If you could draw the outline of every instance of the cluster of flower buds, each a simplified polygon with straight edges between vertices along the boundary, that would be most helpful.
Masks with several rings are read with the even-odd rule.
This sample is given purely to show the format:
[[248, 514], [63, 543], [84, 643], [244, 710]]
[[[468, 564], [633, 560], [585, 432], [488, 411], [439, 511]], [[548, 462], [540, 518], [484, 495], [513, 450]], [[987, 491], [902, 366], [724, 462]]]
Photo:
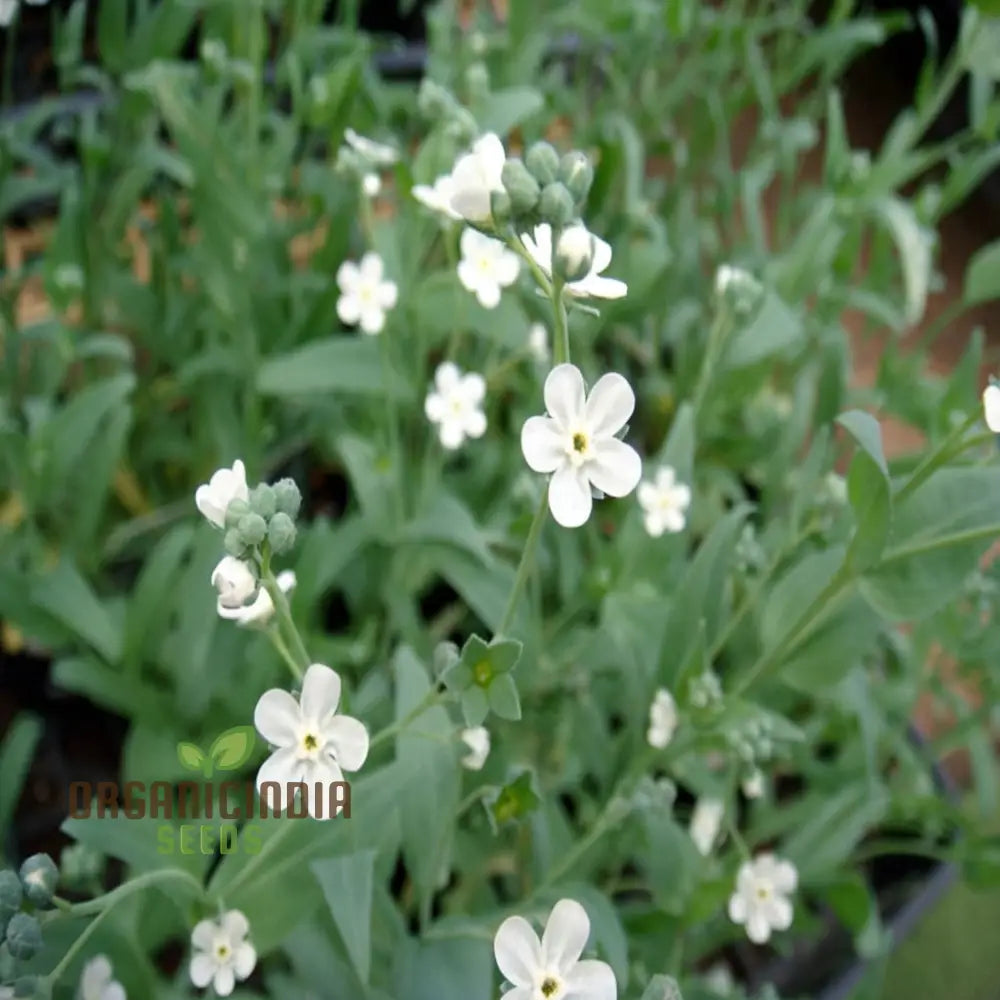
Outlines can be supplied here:
[[418, 94], [418, 108], [422, 116], [430, 121], [443, 123], [444, 133], [460, 145], [469, 145], [479, 133], [478, 125], [472, 113], [460, 103], [448, 89], [428, 79], [423, 79]]
[[[41, 951], [43, 944], [41, 925], [34, 911], [51, 908], [59, 876], [58, 868], [48, 854], [35, 854], [24, 861], [18, 872], [8, 869], [0, 870], [0, 944], [13, 963], [30, 961]], [[30, 997], [35, 995], [35, 980], [31, 977], [19, 977], [13, 983], [7, 994], [16, 997]], [[13, 966], [9, 964], [2, 970], [4, 979], [13, 971]]]
[[758, 279], [748, 271], [738, 267], [725, 264], [719, 267], [715, 276], [715, 294], [720, 305], [729, 309], [734, 316], [741, 319], [746, 319], [752, 315], [760, 305], [764, 296], [764, 287]]
[[688, 684], [688, 701], [691, 706], [697, 709], [707, 709], [718, 705], [721, 701], [723, 696], [721, 684], [717, 674], [712, 669], [707, 669], [696, 676], [691, 678]]
[[295, 520], [301, 504], [301, 493], [293, 480], [285, 478], [272, 485], [261, 483], [251, 490], [247, 499], [237, 497], [231, 500], [226, 508], [224, 545], [228, 554], [237, 558], [243, 558], [266, 541], [274, 554], [289, 552], [294, 545], [296, 536]]

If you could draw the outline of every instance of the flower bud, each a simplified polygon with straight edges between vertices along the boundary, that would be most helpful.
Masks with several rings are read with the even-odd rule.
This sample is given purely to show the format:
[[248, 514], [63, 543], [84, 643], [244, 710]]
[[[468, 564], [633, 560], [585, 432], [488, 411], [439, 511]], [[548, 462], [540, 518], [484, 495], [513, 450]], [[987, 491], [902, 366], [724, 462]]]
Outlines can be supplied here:
[[276, 511], [276, 498], [273, 488], [264, 482], [254, 488], [250, 494], [250, 506], [252, 511], [265, 519], [270, 519]]
[[493, 222], [500, 225], [510, 219], [512, 208], [510, 196], [503, 190], [490, 192], [490, 209]]
[[211, 576], [211, 582], [218, 592], [218, 603], [225, 608], [240, 608], [256, 594], [258, 584], [257, 577], [247, 562], [227, 555], [217, 565]]
[[30, 901], [37, 906], [44, 907], [51, 905], [51, 901], [58, 882], [58, 870], [50, 855], [43, 853], [38, 853], [25, 860], [22, 865], [19, 872], [21, 881], [25, 894]]
[[300, 490], [294, 480], [290, 478], [284, 478], [273, 485], [277, 511], [287, 514], [291, 518], [295, 518], [299, 511], [302, 499]]
[[421, 115], [429, 119], [434, 119], [442, 116], [447, 113], [454, 103], [453, 98], [446, 89], [434, 82], [425, 78], [421, 83], [418, 94], [418, 109]]
[[31, 959], [41, 950], [43, 943], [39, 922], [35, 917], [27, 913], [19, 912], [12, 917], [7, 927], [6, 936], [6, 944], [11, 956], [17, 960], [26, 961]]
[[60, 874], [62, 883], [71, 888], [77, 888], [85, 886], [90, 882], [101, 877], [104, 867], [104, 857], [83, 843], [75, 843], [64, 848], [60, 855]]
[[0, 932], [13, 915], [19, 911], [23, 897], [23, 891], [20, 879], [14, 871], [7, 869], [0, 871]]
[[538, 209], [542, 221], [547, 222], [557, 229], [563, 227], [573, 219], [575, 212], [573, 200], [565, 186], [558, 181], [547, 185], [543, 188]]
[[541, 186], [545, 186], [557, 180], [560, 163], [558, 154], [554, 147], [547, 142], [541, 141], [532, 145], [528, 150], [525, 157], [525, 163], [527, 168]]
[[288, 515], [282, 512], [278, 512], [271, 518], [268, 529], [268, 538], [272, 549], [277, 555], [292, 549], [295, 542], [296, 530], [294, 523]]
[[510, 158], [505, 161], [502, 171], [501, 178], [505, 190], [510, 197], [511, 209], [512, 214], [516, 216], [524, 215], [533, 211], [539, 200], [541, 189], [539, 184], [519, 158]]
[[237, 528], [232, 528], [227, 531], [224, 537], [224, 547], [226, 552], [231, 556], [239, 558], [244, 554], [246, 547]]
[[485, 64], [480, 61], [476, 61], [467, 68], [465, 75], [465, 82], [468, 93], [473, 102], [480, 101], [486, 98], [489, 93], [490, 85], [489, 73]]
[[459, 649], [454, 643], [446, 641], [438, 644], [435, 648], [433, 655], [433, 673], [435, 678], [440, 679], [459, 661], [460, 655]]
[[582, 205], [589, 193], [594, 177], [593, 167], [588, 157], [580, 151], [571, 151], [561, 158], [558, 178], [566, 187], [577, 206]]
[[238, 498], [232, 500], [226, 508], [225, 517], [225, 527], [229, 529], [237, 527], [242, 517], [251, 512], [249, 504], [246, 500]]
[[237, 529], [244, 544], [249, 547], [257, 545], [265, 538], [267, 530], [267, 522], [258, 514], [251, 512], [240, 519]]
[[554, 273], [565, 282], [577, 281], [589, 274], [593, 264], [594, 254], [594, 238], [583, 225], [577, 224], [567, 228], [559, 235], [553, 256], [553, 265]]

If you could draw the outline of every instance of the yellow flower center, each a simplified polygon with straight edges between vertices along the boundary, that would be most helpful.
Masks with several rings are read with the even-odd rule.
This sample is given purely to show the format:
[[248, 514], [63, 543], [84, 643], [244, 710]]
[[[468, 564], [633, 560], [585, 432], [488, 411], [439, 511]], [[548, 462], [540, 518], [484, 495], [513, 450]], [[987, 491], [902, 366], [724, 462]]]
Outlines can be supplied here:
[[559, 988], [559, 984], [557, 980], [551, 976], [547, 976], [541, 983], [539, 988], [542, 995], [547, 998], [552, 996], [558, 992]]
[[486, 686], [492, 677], [492, 669], [488, 660], [482, 660], [477, 663], [473, 669], [474, 676], [477, 683], [482, 686]]
[[588, 449], [589, 443], [587, 435], [582, 432], [577, 432], [572, 435], [572, 446], [575, 452], [583, 454]]

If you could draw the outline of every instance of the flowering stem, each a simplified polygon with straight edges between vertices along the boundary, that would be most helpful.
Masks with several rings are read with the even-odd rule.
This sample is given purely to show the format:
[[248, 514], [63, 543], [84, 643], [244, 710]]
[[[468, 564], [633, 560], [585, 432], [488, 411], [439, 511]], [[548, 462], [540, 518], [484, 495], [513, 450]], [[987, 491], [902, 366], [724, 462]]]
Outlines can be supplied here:
[[402, 717], [380, 731], [372, 737], [369, 746], [370, 750], [403, 731], [418, 717], [441, 700], [442, 694], [435, 688], [431, 688], [420, 702]]
[[491, 786], [484, 785], [479, 787], [467, 795], [459, 804], [456, 810], [455, 816], [456, 820], [460, 817], [487, 794], [491, 791]]
[[[261, 562], [261, 579], [274, 605], [279, 621], [279, 631], [283, 628], [290, 640], [292, 649], [290, 653], [287, 647], [278, 650], [286, 657], [286, 661], [292, 667], [292, 660], [297, 659], [303, 669], [311, 663], [311, 659], [294, 621], [286, 595], [278, 584], [270, 566], [271, 551], [265, 542]], [[301, 671], [291, 667], [296, 676], [301, 676]]]
[[717, 313], [710, 329], [703, 361], [693, 399], [694, 414], [698, 415], [702, 407], [718, 363], [721, 358], [728, 332], [729, 312], [724, 306]]
[[564, 299], [564, 283], [558, 279], [554, 279], [552, 287], [552, 297], [554, 317], [553, 357], [554, 364], [569, 363], [570, 359], [568, 320]]
[[534, 559], [534, 555], [546, 516], [548, 504], [546, 494], [543, 492], [528, 534], [503, 616], [496, 633], [498, 637], [507, 634], [515, 616], [519, 600], [527, 580]]
[[962, 423], [955, 427], [936, 449], [924, 458], [898, 492], [893, 498], [894, 505], [900, 504], [934, 473], [939, 466], [964, 449], [964, 445], [956, 451], [956, 446], [960, 444], [967, 431], [979, 421], [981, 415], [979, 409], [975, 409]]
[[301, 679], [303, 674], [302, 670], [290, 652], [281, 635], [279, 628], [269, 628], [267, 632], [273, 644], [288, 666], [293, 675], [297, 679]]

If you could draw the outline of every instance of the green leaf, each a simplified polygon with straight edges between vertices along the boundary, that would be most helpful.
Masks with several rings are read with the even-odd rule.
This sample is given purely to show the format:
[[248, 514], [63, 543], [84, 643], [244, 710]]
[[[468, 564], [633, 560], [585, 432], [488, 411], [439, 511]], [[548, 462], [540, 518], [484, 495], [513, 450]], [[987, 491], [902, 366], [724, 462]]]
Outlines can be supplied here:
[[210, 748], [209, 755], [218, 769], [223, 770], [236, 770], [249, 760], [254, 753], [256, 740], [256, 733], [253, 725], [242, 725], [230, 729], [218, 736]]
[[972, 305], [1000, 297], [1000, 240], [996, 240], [975, 252], [966, 269], [963, 297], [966, 304]]
[[468, 935], [433, 940], [418, 940], [397, 956], [396, 982], [391, 995], [396, 1000], [493, 1000], [493, 954], [490, 940]]
[[340, 393], [350, 395], [392, 396], [401, 399], [407, 396], [406, 384], [394, 377], [387, 384], [376, 337], [332, 336], [303, 346], [290, 352], [265, 359], [258, 372], [257, 385], [261, 394], [293, 398], [321, 394]]
[[837, 421], [849, 431], [861, 447], [852, 462], [847, 479], [848, 498], [855, 516], [856, 529], [848, 550], [846, 558], [853, 571], [861, 572], [876, 564], [888, 539], [892, 513], [891, 489], [881, 439], [881, 430], [877, 421], [868, 414], [855, 410], [841, 415]]
[[859, 410], [850, 410], [838, 416], [837, 422], [849, 432], [858, 444], [873, 460], [884, 475], [888, 475], [888, 470], [883, 451], [880, 426], [877, 420], [869, 414]]
[[313, 862], [310, 867], [315, 874], [348, 955], [362, 983], [368, 985], [371, 968], [371, 940], [372, 900], [376, 851], [364, 850], [338, 857]]
[[484, 564], [491, 562], [492, 558], [483, 533], [467, 506], [455, 496], [440, 491], [423, 507], [416, 517], [404, 530], [401, 538], [413, 542], [430, 542], [453, 546], [464, 551]]
[[676, 980], [666, 975], [658, 974], [651, 978], [641, 996], [641, 1000], [682, 1000], [681, 992]]
[[902, 267], [904, 287], [904, 313], [907, 323], [912, 325], [918, 322], [924, 315], [932, 271], [933, 233], [922, 226], [911, 203], [897, 197], [888, 197], [878, 200], [874, 209], [876, 216], [885, 222], [896, 244]]
[[37, 716], [27, 713], [20, 713], [11, 722], [0, 747], [0, 835], [6, 834], [25, 780], [28, 774], [33, 756], [43, 731], [41, 720]]
[[735, 369], [747, 367], [802, 343], [803, 337], [803, 326], [801, 320], [775, 292], [768, 290], [749, 325], [737, 331], [729, 341], [723, 360], [726, 368]]
[[510, 87], [490, 93], [480, 105], [474, 109], [478, 121], [483, 132], [493, 132], [500, 136], [505, 136], [515, 127], [520, 125], [541, 110], [544, 106], [544, 100], [541, 94], [533, 87], [521, 85]]
[[178, 759], [183, 767], [189, 770], [200, 772], [207, 758], [203, 751], [196, 744], [189, 742], [180, 742], [177, 747], [177, 753]]
[[675, 471], [678, 482], [690, 484], [692, 480], [695, 450], [695, 427], [693, 406], [688, 402], [684, 402], [677, 411], [667, 437], [657, 459], [658, 464], [671, 466]]
[[125, 68], [127, 45], [127, 29], [128, 3], [119, 3], [103, 4], [98, 8], [97, 21], [97, 41], [103, 65], [112, 73], [119, 73]]

